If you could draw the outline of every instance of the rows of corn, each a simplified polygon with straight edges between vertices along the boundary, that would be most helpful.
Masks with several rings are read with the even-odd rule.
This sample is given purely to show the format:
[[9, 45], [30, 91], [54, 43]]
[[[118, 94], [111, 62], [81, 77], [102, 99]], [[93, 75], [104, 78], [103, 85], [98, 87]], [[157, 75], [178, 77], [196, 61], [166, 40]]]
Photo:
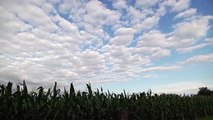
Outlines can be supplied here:
[[107, 92], [103, 92], [102, 88], [101, 90], [92, 91], [91, 86], [87, 84], [87, 91], [85, 92], [75, 91], [73, 84], [71, 84], [69, 90], [65, 90], [61, 91], [57, 87], [57, 82], [52, 89], [44, 90], [44, 88], [40, 87], [34, 92], [29, 92], [25, 83], [19, 84], [14, 87], [12, 83], [9, 82], [7, 85], [0, 85], [0, 120], [13, 120], [17, 119], [24, 120], [69, 120], [120, 120], [118, 119], [129, 120], [194, 120], [200, 117], [204, 117], [206, 116], [213, 115], [213, 97], [209, 96], [182, 96], [171, 94], [160, 94], [162, 95], [152, 94], [151, 92], [127, 95], [125, 92], [118, 94]]

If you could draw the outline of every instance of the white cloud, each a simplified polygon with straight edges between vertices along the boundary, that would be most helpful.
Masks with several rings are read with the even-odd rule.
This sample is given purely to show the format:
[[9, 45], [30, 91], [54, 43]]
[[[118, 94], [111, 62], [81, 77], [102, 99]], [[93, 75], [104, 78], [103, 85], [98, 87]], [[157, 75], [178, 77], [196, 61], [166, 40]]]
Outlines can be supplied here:
[[[15, 82], [26, 78], [31, 85], [39, 85], [37, 84], [47, 85], [55, 81], [62, 85], [66, 85], [72, 82], [79, 84], [91, 82], [92, 83], [118, 82], [146, 78], [159, 78], [158, 74], [152, 74], [152, 72], [169, 71], [178, 70], [182, 66], [174, 65], [168, 66], [162, 65], [156, 66], [155, 61], [161, 63], [160, 58], [169, 57], [173, 52], [185, 53], [200, 48], [212, 45], [212, 38], [204, 39], [210, 28], [209, 22], [212, 16], [194, 16], [197, 10], [188, 8], [190, 3], [186, 1], [186, 5], [180, 6], [185, 1], [168, 0], [170, 1], [146, 1], [136, 1], [136, 5], [130, 5], [125, 1], [112, 1], [112, 6], [96, 0], [89, 1], [69, 0], [56, 1], [46, 0], [38, 0], [34, 1], [20, 0], [17, 1], [7, 0], [5, 1], [0, 1], [0, 9], [1, 13], [0, 20], [0, 45], [0, 81], [6, 82], [8, 80]], [[170, 31], [166, 33], [161, 32], [158, 28], [160, 27], [159, 20], [170, 10], [172, 10], [172, 6], [175, 6], [173, 11], [180, 12], [175, 19], [185, 18], [184, 19], [173, 21], [177, 25], [173, 25], [174, 31]], [[198, 56], [187, 60], [186, 63], [208, 61], [212, 61], [210, 56], [202, 58]]]
[[126, 46], [130, 45], [132, 41], [134, 36], [135, 30], [131, 28], [120, 28], [116, 30], [115, 33], [115, 37], [111, 40], [111, 44], [116, 45], [122, 45]]
[[45, 0], [34, 0], [29, 2], [33, 3], [32, 4], [37, 6], [43, 10], [45, 10], [43, 11], [49, 15], [54, 14], [54, 15], [58, 13], [57, 12], [56, 8], [54, 8], [54, 5], [57, 4], [53, 1], [48, 1], [48, 2]]
[[187, 10], [186, 10], [178, 14], [174, 17], [175, 19], [188, 18], [196, 15], [197, 11], [197, 9], [192, 8]]
[[147, 0], [136, 0], [135, 6], [138, 8], [144, 9], [142, 8], [148, 8], [156, 5], [159, 1], [160, 0], [151, 0], [153, 1]]
[[117, 0], [113, 1], [113, 6], [114, 8], [119, 10], [122, 9], [126, 9], [127, 8], [126, 1], [122, 0]]
[[[2, 6], [10, 12], [11, 12], [17, 15], [17, 17], [23, 21], [28, 23], [34, 26], [39, 27], [42, 29], [49, 31], [54, 31], [58, 29], [58, 27], [54, 24], [46, 13], [40, 8], [28, 2], [24, 1], [13, 1], [9, 0], [1, 3]], [[22, 5], [24, 6], [26, 7], [22, 7]]]
[[213, 45], [213, 37], [209, 38], [205, 38], [205, 40], [204, 41], [208, 44]]
[[153, 15], [154, 13], [152, 9], [145, 9], [141, 11], [131, 6], [129, 6], [127, 10], [128, 14], [127, 12], [127, 15], [130, 19], [130, 24], [134, 25], [139, 23], [145, 19], [148, 15]]
[[144, 67], [142, 66], [146, 66], [150, 64], [150, 61], [148, 57], [136, 55], [137, 54], [133, 55], [132, 52], [133, 52], [132, 48], [128, 48], [124, 46], [117, 46], [111, 45], [113, 46], [107, 45], [103, 47], [102, 51], [104, 54], [106, 62], [107, 70], [109, 70], [110, 74], [115, 74], [116, 77], [118, 74], [120, 78], [121, 76], [124, 80], [127, 79], [133, 79], [141, 76], [141, 69]]
[[81, 34], [79, 41], [80, 43], [81, 41], [81, 47], [83, 46], [87, 48], [92, 50], [96, 50], [103, 46], [103, 40], [107, 40], [110, 38], [108, 38], [109, 36], [101, 29], [97, 30], [91, 29], [92, 30], [84, 31], [80, 31], [80, 36]]
[[172, 53], [170, 51], [169, 49], [165, 49], [160, 47], [139, 47], [134, 49], [133, 53], [138, 55], [141, 56], [149, 56], [152, 60], [156, 60], [163, 57], [168, 56]]
[[150, 61], [149, 60], [148, 58], [143, 56], [133, 55], [133, 49], [125, 47], [126, 46], [117, 46], [111, 45], [113, 46], [107, 45], [103, 47], [102, 51], [105, 53], [106, 57], [105, 59], [109, 60], [108, 63], [109, 61], [112, 65], [115, 64], [117, 66], [118, 65], [122, 67], [129, 66], [136, 65], [139, 63], [141, 64], [139, 65], [148, 65]]
[[[28, 83], [32, 85], [36, 83], [49, 84], [53, 82], [52, 80], [56, 80], [60, 83], [65, 83], [71, 80], [80, 79], [77, 72], [73, 67], [74, 60], [70, 59], [74, 56], [78, 56], [75, 53], [81, 49], [78, 49], [81, 42], [81, 37], [78, 33], [78, 28], [74, 25], [65, 20], [58, 16], [54, 18], [52, 16], [48, 16], [45, 12], [49, 11], [44, 11], [35, 5], [27, 2], [21, 1], [24, 3], [15, 3], [7, 4], [6, 2], [1, 4], [1, 8], [4, 14], [1, 14], [1, 23], [5, 23], [4, 26], [5, 26], [4, 31], [9, 34], [4, 38], [1, 37], [0, 41], [3, 46], [1, 48], [3, 59], [2, 57], [2, 62], [0, 72], [4, 76], [1, 76], [1, 82], [3, 78], [4, 79], [14, 81], [19, 80], [27, 79]], [[56, 28], [61, 29], [52, 34], [52, 30], [55, 30], [56, 23], [59, 23], [60, 28], [58, 27]], [[72, 32], [67, 33], [61, 31], [68, 31], [68, 30]], [[21, 4], [27, 5], [25, 7], [21, 7]], [[53, 19], [57, 18], [57, 21], [52, 22]], [[10, 75], [6, 75], [5, 72], [11, 73]], [[13, 80], [11, 80], [11, 76], [15, 76]], [[30, 7], [30, 9], [26, 10], [27, 7]], [[10, 1], [6, 1], [9, 3]], [[41, 3], [37, 3], [38, 5]]]
[[87, 51], [83, 51], [80, 56], [81, 58], [82, 61], [83, 59], [83, 64], [88, 65], [94, 66], [95, 65], [100, 65], [104, 64], [104, 58], [103, 60], [104, 57], [101, 53], [100, 55], [97, 51], [93, 51], [85, 50]]
[[32, 26], [28, 24], [26, 24], [22, 21], [14, 14], [8, 11], [4, 8], [0, 6], [1, 15], [0, 18], [0, 24], [1, 28], [0, 29], [0, 33], [1, 39], [8, 39], [8, 38], [11, 34], [12, 36], [18, 32], [25, 31], [32, 29]]
[[[62, 2], [63, 3], [59, 4], [58, 8], [59, 12], [64, 14], [70, 12], [68, 11], [76, 10], [78, 7], [78, 2], [75, 0], [62, 0]], [[71, 3], [73, 4], [70, 4]]]
[[64, 31], [74, 34], [78, 34], [78, 28], [73, 24], [63, 18], [58, 15], [57, 14], [54, 18], [55, 22], [59, 24], [59, 25]]
[[178, 1], [174, 0], [169, 0], [167, 1], [163, 1], [160, 5], [160, 6], [169, 7], [173, 7], [176, 3]]
[[190, 4], [190, 0], [176, 0], [176, 2], [173, 6], [173, 10], [172, 8], [173, 11], [178, 12], [182, 11], [188, 8], [189, 8]]
[[120, 13], [119, 12], [108, 9], [99, 1], [95, 0], [88, 2], [85, 9], [86, 9], [86, 14], [82, 17], [84, 17], [84, 21], [87, 23], [89, 23], [95, 26], [97, 26], [105, 24], [116, 24], [118, 21], [120, 17]]
[[1, 78], [0, 76], [1, 85], [2, 84], [7, 84], [9, 80], [10, 81], [15, 83], [19, 82], [22, 82], [22, 80], [18, 74], [14, 73], [14, 71], [8, 70], [1, 70], [0, 73]]
[[175, 71], [181, 69], [181, 66], [180, 66], [174, 65], [176, 66], [159, 66], [153, 67], [145, 68], [141, 71], [145, 72], [149, 72], [160, 71]]
[[189, 47], [194, 45], [198, 40], [199, 39], [206, 36], [208, 31], [210, 28], [209, 21], [213, 18], [210, 16], [199, 16], [194, 18], [193, 18], [189, 20], [184, 21], [176, 24], [175, 26], [174, 24], [174, 30], [168, 38], [167, 39], [172, 42], [171, 43], [174, 48], [184, 48]]
[[62, 1], [59, 5], [57, 9], [58, 9], [58, 12], [64, 15], [66, 15], [70, 17], [68, 18], [74, 22], [81, 22], [83, 21], [83, 17], [86, 13], [86, 11], [85, 7], [88, 1], [87, 0], [81, 1], [83, 0], [62, 0]]
[[148, 30], [156, 26], [158, 23], [160, 19], [160, 16], [156, 15], [154, 15], [145, 19], [140, 23], [139, 23], [132, 27], [138, 30]]
[[146, 74], [148, 75], [144, 75], [141, 77], [146, 78], [158, 78], [159, 76], [155, 74]]
[[138, 38], [138, 44], [139, 48], [141, 45], [141, 47], [145, 46], [152, 47], [169, 47], [170, 45], [171, 44], [167, 41], [166, 36], [166, 35], [161, 33], [161, 32], [157, 30], [153, 30], [151, 31], [150, 31], [146, 33], [145, 33], [141, 36]]
[[184, 48], [177, 48], [176, 51], [180, 53], [184, 53], [191, 52], [194, 50], [202, 48], [207, 46], [211, 44], [207, 43], [202, 43], [197, 45], [196, 45]]
[[192, 19], [191, 21], [179, 23], [176, 26], [175, 24], [175, 28], [174, 33], [175, 37], [182, 39], [195, 39], [202, 36], [205, 36], [209, 28], [209, 24], [208, 24], [210, 19], [212, 19], [212, 17], [208, 16], [204, 16], [206, 17], [199, 17], [195, 19]]
[[193, 63], [197, 64], [202, 63], [213, 62], [213, 54], [208, 54], [204, 55], [197, 55], [190, 58], [189, 58], [183, 62], [182, 63], [184, 64]]

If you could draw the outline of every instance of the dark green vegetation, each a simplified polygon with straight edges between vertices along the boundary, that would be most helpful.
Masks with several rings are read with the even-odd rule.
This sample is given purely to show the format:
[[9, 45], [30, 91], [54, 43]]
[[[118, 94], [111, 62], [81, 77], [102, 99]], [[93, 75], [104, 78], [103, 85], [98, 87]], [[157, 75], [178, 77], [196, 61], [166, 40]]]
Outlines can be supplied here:
[[198, 119], [199, 120], [213, 120], [213, 116], [211, 116], [207, 117]]
[[197, 95], [211, 96], [213, 96], [213, 90], [211, 90], [206, 87], [201, 87], [201, 89], [200, 87]]
[[87, 84], [87, 92], [76, 91], [71, 83], [69, 91], [64, 90], [63, 94], [58, 88], [56, 82], [53, 89], [49, 89], [45, 91], [43, 87], [39, 87], [37, 91], [31, 92], [29, 93], [25, 82], [21, 85], [17, 85], [15, 90], [12, 89], [12, 83], [9, 82], [7, 86], [1, 85], [0, 88], [0, 120], [17, 120], [15, 119], [23, 120], [68, 120], [66, 119], [74, 120], [120, 120], [125, 120], [129, 119], [130, 120], [194, 120], [198, 118], [213, 115], [213, 96], [182, 96], [171, 94], [163, 94], [159, 95], [155, 94], [153, 95], [151, 92], [128, 95], [124, 92], [120, 94], [117, 94], [108, 92], [106, 93], [101, 90], [98, 90], [94, 92], [91, 90], [91, 86]]

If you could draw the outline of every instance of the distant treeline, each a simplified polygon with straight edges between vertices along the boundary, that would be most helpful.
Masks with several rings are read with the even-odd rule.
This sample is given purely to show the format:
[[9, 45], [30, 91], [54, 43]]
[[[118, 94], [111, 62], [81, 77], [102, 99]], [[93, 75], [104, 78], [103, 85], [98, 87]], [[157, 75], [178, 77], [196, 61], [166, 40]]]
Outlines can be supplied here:
[[211, 90], [206, 87], [203, 87], [199, 88], [199, 90], [197, 94], [198, 95], [211, 96], [213, 96], [213, 90]]
[[[102, 88], [92, 92], [91, 86], [87, 83], [87, 91], [83, 92], [77, 91], [74, 88], [73, 84], [70, 84], [69, 90], [64, 90], [62, 93], [57, 87], [57, 82], [52, 89], [44, 90], [44, 88], [40, 87], [35, 91], [29, 93], [25, 83], [16, 85], [16, 89], [13, 90], [13, 84], [9, 82], [7, 85], [0, 85], [0, 119], [3, 120], [194, 120], [200, 117], [208, 116], [213, 114], [213, 102], [212, 91], [207, 88], [200, 88], [198, 95], [190, 96], [182, 96], [174, 94], [154, 94], [150, 91], [146, 93], [144, 92], [136, 94], [127, 95], [125, 91], [122, 93], [118, 94], [107, 92], [103, 92]], [[210, 95], [209, 90], [211, 93]]]

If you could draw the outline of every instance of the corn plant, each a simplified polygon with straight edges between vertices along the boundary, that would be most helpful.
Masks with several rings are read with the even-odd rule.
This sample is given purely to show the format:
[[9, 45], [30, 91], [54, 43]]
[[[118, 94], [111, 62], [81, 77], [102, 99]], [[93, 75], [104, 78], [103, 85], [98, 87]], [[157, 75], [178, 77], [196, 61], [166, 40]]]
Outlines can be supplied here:
[[101, 120], [166, 120], [194, 120], [198, 118], [213, 115], [213, 96], [182, 96], [174, 94], [154, 94], [150, 91], [136, 94], [134, 93], [130, 95], [125, 92], [118, 94], [108, 92], [104, 92], [102, 88], [92, 92], [92, 88], [90, 84], [86, 84], [87, 88], [87, 91], [81, 92], [75, 90], [73, 84], [70, 84], [70, 89], [68, 90], [64, 89], [63, 92], [57, 88], [57, 83], [55, 82], [54, 88], [46, 90], [45, 91], [43, 87], [39, 87], [36, 91], [29, 92], [25, 81], [22, 82], [24, 83], [16, 85], [16, 88], [14, 89], [13, 85], [10, 81], [7, 85], [0, 85], [0, 120], [29, 120], [27, 119], [35, 120]]

